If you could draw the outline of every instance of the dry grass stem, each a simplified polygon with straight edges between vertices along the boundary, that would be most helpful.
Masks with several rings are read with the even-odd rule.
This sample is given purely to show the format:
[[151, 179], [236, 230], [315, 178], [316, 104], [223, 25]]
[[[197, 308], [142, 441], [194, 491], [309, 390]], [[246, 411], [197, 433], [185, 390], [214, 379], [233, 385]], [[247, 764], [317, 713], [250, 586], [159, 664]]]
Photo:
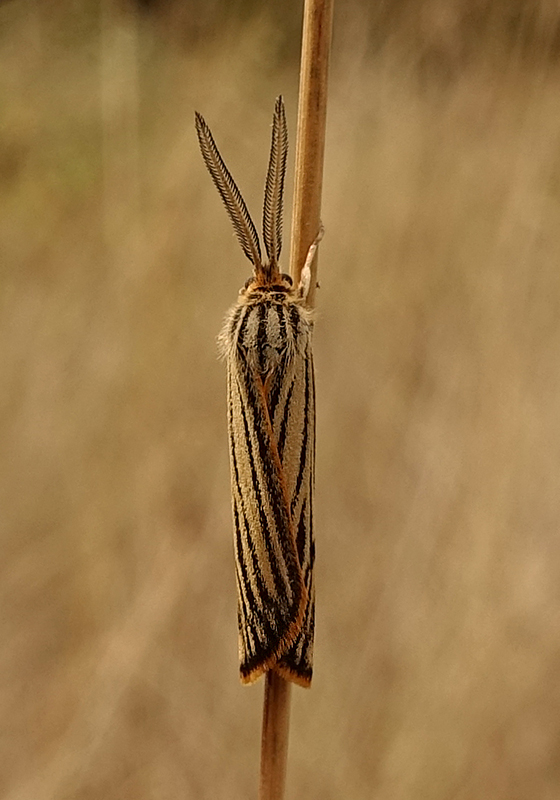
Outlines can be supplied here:
[[260, 800], [282, 800], [284, 793], [288, 746], [291, 684], [273, 671], [269, 671], [266, 675], [265, 691], [264, 695], [261, 751]]
[[[294, 197], [290, 262], [291, 272], [297, 285], [310, 247], [317, 237], [320, 225], [327, 104], [327, 88], [334, 2], [330, 0], [307, 0], [304, 9], [303, 36], [300, 72]], [[312, 308], [314, 301], [318, 260], [316, 256], [312, 265], [311, 284], [307, 302]]]
[[[301, 58], [296, 150], [296, 169], [292, 223], [290, 270], [297, 286], [310, 248], [317, 237], [320, 225], [320, 217], [326, 119], [328, 68], [332, 28], [333, 0], [306, 0], [304, 9], [303, 37]], [[263, 715], [260, 793], [260, 800], [283, 800], [288, 747], [290, 687], [279, 675], [269, 671], [266, 676]], [[317, 255], [311, 262], [311, 284], [307, 299], [308, 305], [313, 306], [317, 271]]]

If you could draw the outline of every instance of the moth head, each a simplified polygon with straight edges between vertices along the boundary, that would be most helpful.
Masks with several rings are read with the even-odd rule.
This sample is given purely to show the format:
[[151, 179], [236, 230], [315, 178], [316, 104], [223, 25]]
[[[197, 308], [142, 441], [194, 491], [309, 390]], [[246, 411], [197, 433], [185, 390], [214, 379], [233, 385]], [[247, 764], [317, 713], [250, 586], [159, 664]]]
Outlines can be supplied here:
[[289, 294], [293, 293], [293, 279], [289, 274], [276, 272], [270, 276], [257, 273], [248, 279], [240, 291], [240, 295], [248, 299], [261, 297], [263, 293], [268, 293]]

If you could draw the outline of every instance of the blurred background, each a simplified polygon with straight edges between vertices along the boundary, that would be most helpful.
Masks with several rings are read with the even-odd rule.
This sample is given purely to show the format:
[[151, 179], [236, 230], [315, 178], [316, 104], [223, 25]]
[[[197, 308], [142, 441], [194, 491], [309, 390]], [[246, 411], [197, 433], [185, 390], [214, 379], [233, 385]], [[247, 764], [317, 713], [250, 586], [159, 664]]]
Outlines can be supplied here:
[[[224, 315], [250, 271], [196, 147], [193, 110], [203, 112], [257, 222], [260, 214], [274, 98], [283, 92], [294, 139], [302, 3], [255, 0], [5, 0], [0, 5], [0, 642], [0, 796], [5, 800], [225, 800], [256, 797], [263, 682], [247, 689], [239, 684], [223, 365], [217, 359], [215, 339]], [[287, 798], [322, 800], [558, 800], [560, 793], [560, 8], [557, 0], [338, 0], [335, 11], [315, 354], [318, 396], [316, 525], [318, 606], [314, 688], [293, 691]]]

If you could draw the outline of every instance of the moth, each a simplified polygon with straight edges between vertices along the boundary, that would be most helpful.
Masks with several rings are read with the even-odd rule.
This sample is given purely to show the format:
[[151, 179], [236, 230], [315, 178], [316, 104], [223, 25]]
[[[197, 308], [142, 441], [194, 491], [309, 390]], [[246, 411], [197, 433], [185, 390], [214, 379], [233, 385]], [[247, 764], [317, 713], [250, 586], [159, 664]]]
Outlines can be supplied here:
[[202, 116], [196, 112], [196, 128], [203, 159], [225, 206], [241, 248], [253, 266], [253, 273], [241, 289], [236, 304], [230, 309], [218, 339], [220, 351], [227, 364], [227, 401], [236, 576], [237, 580], [240, 675], [242, 683], [252, 683], [268, 670], [274, 670], [286, 679], [306, 687], [311, 684], [315, 609], [313, 515], [315, 440], [315, 396], [312, 345], [313, 316], [305, 304], [311, 278], [310, 266], [318, 242], [311, 246], [300, 284], [296, 288], [290, 276], [280, 271], [279, 259], [282, 247], [283, 197], [288, 147], [288, 136], [283, 99], [277, 98], [272, 122], [272, 139], [265, 185], [262, 228], [266, 256], [264, 260], [256, 228], [241, 194], [219, 152], [211, 132]]

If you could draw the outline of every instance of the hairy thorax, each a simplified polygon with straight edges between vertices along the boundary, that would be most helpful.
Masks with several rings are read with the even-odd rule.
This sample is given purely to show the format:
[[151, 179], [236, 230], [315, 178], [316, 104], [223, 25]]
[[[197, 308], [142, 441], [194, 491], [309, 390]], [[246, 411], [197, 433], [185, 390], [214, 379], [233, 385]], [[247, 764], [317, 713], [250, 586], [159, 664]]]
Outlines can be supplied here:
[[290, 277], [282, 275], [276, 283], [262, 284], [252, 277], [241, 290], [237, 302], [228, 313], [219, 339], [220, 353], [227, 359], [240, 360], [263, 375], [268, 375], [281, 365], [285, 367], [294, 357], [304, 357], [310, 344], [312, 325], [312, 315], [294, 289]]

